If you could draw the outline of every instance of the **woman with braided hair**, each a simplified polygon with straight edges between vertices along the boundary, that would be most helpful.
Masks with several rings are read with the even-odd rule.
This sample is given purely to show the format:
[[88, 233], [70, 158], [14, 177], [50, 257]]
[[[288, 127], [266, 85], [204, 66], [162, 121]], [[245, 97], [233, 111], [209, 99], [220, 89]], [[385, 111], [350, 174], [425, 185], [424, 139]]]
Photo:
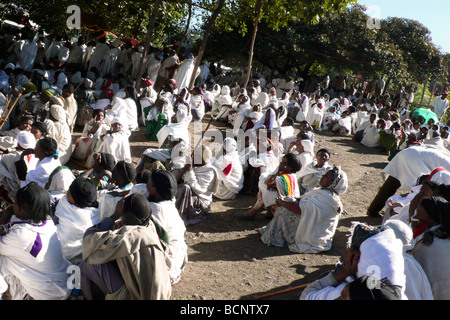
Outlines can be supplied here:
[[277, 199], [278, 208], [276, 210], [273, 218], [268, 225], [260, 229], [261, 237], [262, 242], [268, 245], [272, 245], [282, 247], [287, 247], [292, 251], [300, 253], [316, 253], [331, 250], [332, 242], [336, 230], [340, 215], [343, 211], [343, 206], [340, 200], [340, 195], [346, 192], [348, 185], [348, 179], [346, 173], [342, 171], [340, 167], [334, 166], [331, 170], [327, 171], [322, 177], [319, 183], [320, 187], [314, 189], [300, 197], [299, 201], [287, 201], [281, 198]]

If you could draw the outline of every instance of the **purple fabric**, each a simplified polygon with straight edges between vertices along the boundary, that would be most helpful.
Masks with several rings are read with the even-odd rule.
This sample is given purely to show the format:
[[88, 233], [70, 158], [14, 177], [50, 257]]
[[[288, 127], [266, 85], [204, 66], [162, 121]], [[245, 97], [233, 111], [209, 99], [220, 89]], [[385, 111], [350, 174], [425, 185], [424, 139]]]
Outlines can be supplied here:
[[41, 238], [39, 232], [36, 236], [35, 242], [34, 243], [30, 252], [31, 255], [36, 258], [40, 251], [41, 251], [42, 247], [42, 243]]

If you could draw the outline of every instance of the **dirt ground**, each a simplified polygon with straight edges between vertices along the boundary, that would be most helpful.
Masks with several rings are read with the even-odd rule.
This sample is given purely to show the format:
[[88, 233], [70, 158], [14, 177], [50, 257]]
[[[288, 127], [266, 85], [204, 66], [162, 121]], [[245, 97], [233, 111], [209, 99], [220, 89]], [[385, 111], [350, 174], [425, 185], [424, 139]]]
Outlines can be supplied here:
[[[378, 149], [372, 149], [352, 141], [350, 137], [342, 137], [316, 132], [316, 149], [327, 147], [332, 153], [330, 164], [340, 165], [349, 177], [349, 190], [340, 198], [348, 215], [341, 215], [331, 250], [320, 254], [300, 254], [291, 252], [286, 248], [282, 248], [264, 245], [255, 229], [266, 225], [269, 221], [265, 216], [259, 215], [255, 221], [245, 221], [234, 218], [236, 213], [250, 209], [255, 201], [255, 196], [240, 196], [228, 202], [215, 199], [212, 210], [206, 222], [188, 226], [185, 238], [188, 246], [188, 263], [182, 275], [181, 281], [173, 287], [172, 300], [254, 300], [263, 296], [312, 282], [326, 272], [330, 271], [341, 258], [345, 250], [350, 225], [352, 221], [360, 221], [375, 225], [380, 224], [382, 219], [366, 217], [367, 209], [383, 181], [381, 171], [388, 164], [387, 155]], [[140, 131], [132, 134], [130, 141], [134, 165], [138, 163], [142, 152], [148, 148], [157, 146], [155, 142], [148, 142], [145, 136], [145, 130], [142, 126]], [[262, 300], [298, 300], [301, 290], [271, 296]], [[75, 128], [74, 141], [80, 136], [81, 128]], [[205, 116], [203, 128], [209, 120], [209, 116]]]

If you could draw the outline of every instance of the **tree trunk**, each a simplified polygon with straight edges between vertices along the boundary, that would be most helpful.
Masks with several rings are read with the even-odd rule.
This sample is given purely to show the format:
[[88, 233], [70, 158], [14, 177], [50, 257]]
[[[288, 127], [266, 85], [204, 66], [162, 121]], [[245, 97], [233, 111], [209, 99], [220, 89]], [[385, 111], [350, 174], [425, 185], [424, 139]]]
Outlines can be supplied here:
[[205, 32], [202, 41], [200, 45], [199, 51], [195, 60], [194, 68], [189, 85], [189, 89], [193, 89], [196, 78], [197, 71], [199, 67], [206, 46], [207, 40], [211, 32], [214, 25], [214, 23], [218, 16], [220, 12], [223, 8], [225, 3], [225, 0], [219, 0], [218, 6], [217, 7], [213, 12], [208, 21], [206, 25]]
[[181, 40], [180, 39], [180, 44], [176, 51], [177, 55], [178, 54], [186, 38], [189, 31], [192, 15], [192, 3], [189, 3], [189, 11], [188, 20], [187, 22], [185, 31]]
[[438, 82], [434, 81], [434, 84], [432, 88], [428, 102], [426, 106], [428, 108], [430, 105], [433, 98], [435, 89], [436, 89], [437, 83]]
[[258, 24], [260, 17], [261, 6], [262, 0], [257, 0], [255, 11], [256, 11], [255, 22], [250, 48], [249, 53], [249, 58], [246, 78], [244, 82], [243, 88], [246, 88], [248, 84], [251, 74], [253, 56], [254, 46], [257, 33], [258, 29]]
[[420, 103], [420, 107], [422, 107], [423, 102], [426, 90], [428, 83], [428, 77], [425, 81], [423, 88], [421, 99]]
[[151, 40], [153, 33], [156, 17], [159, 7], [162, 2], [162, 0], [155, 0], [153, 8], [153, 11], [148, 25], [146, 37], [144, 47], [143, 55], [140, 64], [135, 86], [136, 90], [139, 90], [141, 84], [142, 76], [147, 59], [147, 57]]

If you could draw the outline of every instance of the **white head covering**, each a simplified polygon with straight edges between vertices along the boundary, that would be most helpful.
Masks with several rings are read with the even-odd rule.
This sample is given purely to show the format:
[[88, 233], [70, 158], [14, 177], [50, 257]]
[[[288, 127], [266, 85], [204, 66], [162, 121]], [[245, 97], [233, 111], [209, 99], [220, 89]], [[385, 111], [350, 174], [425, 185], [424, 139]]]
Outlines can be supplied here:
[[112, 124], [118, 123], [123, 124], [123, 122], [121, 118], [122, 117], [114, 117], [111, 123]]
[[67, 113], [62, 106], [57, 104], [53, 104], [50, 108], [50, 112], [53, 117], [58, 121], [67, 121]]
[[397, 220], [389, 219], [385, 224], [385, 225], [390, 227], [394, 232], [397, 238], [400, 239], [403, 243], [405, 252], [413, 248], [413, 232], [410, 226], [409, 226], [401, 220]]
[[237, 143], [235, 139], [230, 137], [229, 137], [224, 140], [224, 149], [225, 149], [227, 154], [229, 154], [235, 152], [237, 149]]
[[34, 135], [30, 132], [25, 130], [18, 132], [17, 139], [18, 145], [22, 147], [24, 149], [34, 149], [36, 145], [36, 139]]
[[305, 152], [308, 152], [313, 153], [314, 149], [313, 151], [314, 147], [311, 141], [312, 140], [307, 139], [303, 139], [302, 141], [301, 139], [301, 145], [302, 145]]
[[342, 169], [338, 166], [334, 166], [332, 170], [334, 175], [334, 179], [332, 185], [328, 188], [330, 189], [338, 195], [342, 195], [343, 194], [347, 191], [348, 187], [348, 177], [345, 172], [341, 170]]
[[386, 277], [390, 280], [392, 284], [396, 285], [401, 287], [402, 294], [404, 293], [406, 280], [405, 273], [405, 266], [403, 252], [403, 244], [401, 240], [396, 237], [394, 230], [390, 229], [387, 229], [363, 241], [360, 247], [361, 255], [358, 264], [357, 278], [366, 275], [371, 275], [380, 280]]
[[[50, 177], [48, 190], [49, 192], [53, 191], [57, 191], [62, 193], [66, 193], [69, 189], [71, 184], [75, 179], [75, 177], [70, 169], [62, 167], [59, 171], [54, 174], [53, 173]], [[59, 168], [55, 169], [56, 170]]]

